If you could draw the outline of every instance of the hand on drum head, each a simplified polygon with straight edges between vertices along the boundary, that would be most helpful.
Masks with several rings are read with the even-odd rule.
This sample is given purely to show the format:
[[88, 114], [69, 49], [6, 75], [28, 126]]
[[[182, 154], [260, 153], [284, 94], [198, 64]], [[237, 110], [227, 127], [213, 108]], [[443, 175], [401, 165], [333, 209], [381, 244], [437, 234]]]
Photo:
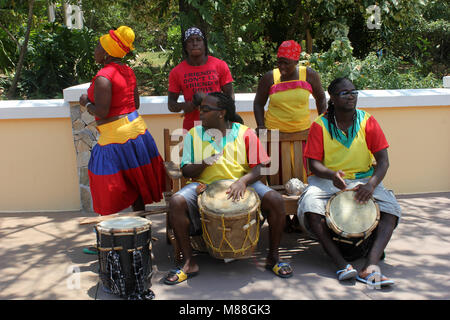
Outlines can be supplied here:
[[198, 187], [197, 185], [196, 191], [197, 195], [199, 195], [205, 191], [207, 187], [207, 185], [202, 183], [199, 183]]
[[374, 189], [375, 189], [371, 184], [367, 183], [365, 184], [361, 184], [357, 185], [354, 189], [356, 191], [355, 194], [355, 200], [359, 203], [365, 203], [372, 197]]
[[343, 178], [345, 175], [345, 173], [341, 170], [340, 170], [336, 172], [335, 173], [332, 180], [334, 186], [341, 190], [345, 190], [347, 188], [347, 184], [345, 182]]
[[246, 184], [240, 180], [238, 180], [231, 184], [229, 188], [226, 192], [228, 195], [227, 199], [233, 198], [232, 199], [232, 201], [238, 201], [242, 198], [243, 200], [246, 189]]

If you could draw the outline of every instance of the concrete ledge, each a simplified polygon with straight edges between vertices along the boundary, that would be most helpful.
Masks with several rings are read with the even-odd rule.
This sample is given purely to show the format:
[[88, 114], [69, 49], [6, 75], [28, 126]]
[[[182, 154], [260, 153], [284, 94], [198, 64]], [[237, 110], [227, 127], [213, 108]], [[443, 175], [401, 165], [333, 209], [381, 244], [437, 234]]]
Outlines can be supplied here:
[[[448, 106], [450, 99], [450, 88], [431, 88], [429, 89], [410, 89], [388, 90], [361, 90], [358, 99], [358, 107], [363, 108], [381, 108], [404, 107], [421, 107]], [[80, 96], [88, 91], [89, 83], [79, 85], [67, 88], [63, 90], [64, 99], [42, 100], [12, 100], [0, 101], [0, 119], [55, 118], [66, 118], [70, 117], [70, 107], [69, 103], [77, 103]], [[140, 96], [141, 105], [140, 114], [145, 115], [155, 115], [172, 114], [167, 107], [167, 96]], [[237, 112], [252, 112], [255, 93], [236, 93], [236, 106]], [[309, 103], [309, 109], [316, 109], [314, 98], [311, 95]], [[180, 96], [179, 101], [184, 101], [183, 96]]]
[[70, 117], [70, 105], [62, 99], [54, 99], [50, 100], [12, 100], [0, 101], [0, 119], [8, 119], [51, 118], [66, 118]]

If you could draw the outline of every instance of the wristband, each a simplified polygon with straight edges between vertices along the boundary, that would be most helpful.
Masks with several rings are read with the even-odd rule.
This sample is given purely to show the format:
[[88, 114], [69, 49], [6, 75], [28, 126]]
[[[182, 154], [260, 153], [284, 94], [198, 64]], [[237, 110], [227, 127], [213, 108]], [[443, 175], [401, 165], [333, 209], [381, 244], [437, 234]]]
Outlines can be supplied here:
[[89, 110], [89, 106], [91, 105], [94, 106], [94, 105], [93, 103], [89, 101], [86, 105], [85, 104], [87, 110], [89, 114], [94, 115], [94, 111], [93, 110]]

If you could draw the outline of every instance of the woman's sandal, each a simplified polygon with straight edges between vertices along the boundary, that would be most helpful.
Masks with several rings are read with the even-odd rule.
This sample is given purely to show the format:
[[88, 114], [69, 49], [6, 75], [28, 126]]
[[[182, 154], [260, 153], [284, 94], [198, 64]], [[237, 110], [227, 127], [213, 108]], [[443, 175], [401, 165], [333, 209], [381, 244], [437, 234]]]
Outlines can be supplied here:
[[[291, 267], [289, 263], [283, 262], [279, 262], [272, 265], [268, 264], [264, 267], [268, 270], [270, 270], [272, 271], [278, 276], [282, 278], [288, 278], [292, 276], [293, 272]], [[290, 271], [287, 273], [281, 273], [280, 270], [282, 269], [286, 271]]]
[[98, 254], [98, 250], [97, 246], [89, 246], [88, 248], [84, 248], [83, 251], [83, 253], [88, 254], [94, 255]]

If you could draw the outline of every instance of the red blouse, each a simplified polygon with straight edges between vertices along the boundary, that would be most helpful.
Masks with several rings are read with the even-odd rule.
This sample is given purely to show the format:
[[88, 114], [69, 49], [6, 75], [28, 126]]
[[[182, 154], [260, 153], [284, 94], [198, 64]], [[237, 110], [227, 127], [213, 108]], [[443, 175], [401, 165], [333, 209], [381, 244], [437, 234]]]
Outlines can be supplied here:
[[90, 101], [95, 104], [94, 94], [95, 82], [96, 78], [100, 76], [107, 78], [112, 83], [112, 93], [110, 109], [107, 118], [123, 114], [126, 114], [135, 111], [134, 91], [137, 84], [134, 72], [128, 65], [121, 65], [114, 63], [109, 63], [100, 70], [92, 80], [87, 92]]

